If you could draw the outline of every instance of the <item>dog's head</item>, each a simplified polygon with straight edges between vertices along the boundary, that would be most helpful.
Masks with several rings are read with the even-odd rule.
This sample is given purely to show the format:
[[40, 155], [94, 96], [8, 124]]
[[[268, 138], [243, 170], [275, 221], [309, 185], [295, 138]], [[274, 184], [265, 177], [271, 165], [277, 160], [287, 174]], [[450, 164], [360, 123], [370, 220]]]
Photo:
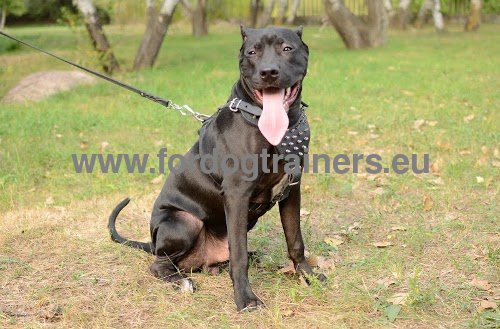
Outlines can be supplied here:
[[239, 59], [239, 63], [241, 76], [247, 86], [251, 89], [252, 95], [260, 106], [263, 102], [263, 98], [267, 92], [271, 92], [275, 93], [280, 90], [284, 90], [283, 97], [283, 103], [286, 110], [295, 101], [301, 90], [301, 83], [307, 72], [308, 56], [309, 52], [308, 47], [302, 40], [302, 27], [292, 30], [284, 28], [274, 27], [263, 29], [256, 29], [246, 28], [242, 26], [241, 31], [243, 42], [240, 52]]
[[241, 27], [243, 42], [240, 52], [239, 60], [241, 79], [251, 97], [262, 109], [262, 113], [259, 119], [258, 126], [264, 137], [273, 145], [277, 145], [284, 136], [289, 124], [288, 111], [292, 104], [300, 102], [301, 84], [307, 72], [308, 56], [308, 47], [302, 40], [302, 27], [296, 30], [274, 27], [263, 29], [253, 29]]

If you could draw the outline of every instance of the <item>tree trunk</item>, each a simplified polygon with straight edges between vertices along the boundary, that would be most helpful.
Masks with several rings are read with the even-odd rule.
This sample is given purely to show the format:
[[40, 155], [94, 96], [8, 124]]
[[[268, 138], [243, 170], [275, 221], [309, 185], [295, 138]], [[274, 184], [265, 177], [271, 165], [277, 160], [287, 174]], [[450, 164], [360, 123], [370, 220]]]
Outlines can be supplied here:
[[84, 17], [86, 28], [89, 34], [95, 49], [99, 52], [102, 65], [105, 72], [111, 75], [115, 70], [119, 70], [119, 65], [114, 55], [98, 17], [97, 12], [92, 0], [74, 0], [75, 4]]
[[429, 15], [428, 16], [429, 11], [432, 11], [432, 15], [434, 22], [435, 27], [437, 31], [442, 31], [444, 28], [444, 24], [442, 15], [440, 7], [440, 0], [424, 0], [418, 14], [417, 20], [415, 24], [416, 28], [420, 28], [427, 22]]
[[397, 28], [402, 29], [406, 29], [408, 24], [409, 18], [409, 10], [411, 2], [411, 0], [400, 0], [399, 2], [398, 9], [395, 15], [393, 16], [392, 21], [392, 25]]
[[440, 0], [433, 0], [434, 4], [433, 5], [432, 13], [435, 27], [438, 32], [440, 32], [444, 30], [444, 22], [441, 10], [440, 4]]
[[147, 48], [150, 40], [155, 23], [157, 16], [155, 5], [155, 0], [146, 0], [147, 14], [147, 18], [146, 29], [139, 47], [134, 60], [134, 70], [140, 69], [145, 66], [143, 60], [145, 52], [147, 52]]
[[297, 14], [298, 9], [300, 2], [300, 0], [293, 0], [290, 11], [290, 13], [287, 19], [287, 24], [293, 24], [295, 21]]
[[[141, 44], [136, 55], [134, 63], [134, 68], [135, 70], [146, 67], [152, 67], [158, 55], [169, 26], [171, 22], [174, 12], [179, 0], [164, 0], [164, 1], [157, 16], [154, 7], [154, 0], [150, 1], [147, 1], [148, 9], [148, 21], [146, 30]], [[150, 10], [152, 7], [152, 13]]]
[[3, 2], [2, 10], [0, 20], [0, 30], [3, 30], [5, 26], [7, 13], [7, 3], [5, 2]]
[[387, 33], [388, 19], [386, 9], [383, 2], [379, 0], [366, 0], [366, 4], [368, 9], [368, 16], [365, 21], [356, 16], [346, 8], [342, 0], [324, 0], [325, 8], [328, 18], [342, 39], [345, 45], [349, 49], [356, 49], [381, 46], [387, 42]]
[[191, 15], [192, 23], [192, 35], [196, 37], [203, 36], [208, 34], [208, 24], [207, 19], [206, 0], [198, 0], [196, 8], [192, 11]]
[[280, 0], [278, 14], [278, 18], [276, 24], [278, 25], [282, 25], [285, 20], [286, 10], [287, 12], [288, 6], [288, 0]]
[[465, 31], [470, 31], [477, 30], [479, 27], [481, 20], [481, 9], [482, 5], [481, 0], [471, 0], [471, 5], [470, 12], [465, 25]]
[[250, 16], [249, 23], [251, 27], [256, 27], [257, 25], [257, 21], [259, 14], [261, 6], [261, 0], [251, 0], [250, 5]]
[[269, 0], [267, 5], [264, 10], [259, 20], [258, 27], [262, 28], [268, 25], [270, 22], [275, 3], [275, 0]]

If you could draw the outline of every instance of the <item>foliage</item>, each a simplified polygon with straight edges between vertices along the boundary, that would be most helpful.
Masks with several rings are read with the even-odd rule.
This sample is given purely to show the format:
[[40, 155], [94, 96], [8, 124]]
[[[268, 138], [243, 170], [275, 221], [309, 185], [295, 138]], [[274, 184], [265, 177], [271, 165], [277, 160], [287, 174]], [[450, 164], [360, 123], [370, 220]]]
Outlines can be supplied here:
[[5, 7], [6, 7], [7, 13], [11, 15], [18, 16], [22, 15], [26, 10], [26, 8], [24, 0], [0, 0], [0, 10], [1, 10]]

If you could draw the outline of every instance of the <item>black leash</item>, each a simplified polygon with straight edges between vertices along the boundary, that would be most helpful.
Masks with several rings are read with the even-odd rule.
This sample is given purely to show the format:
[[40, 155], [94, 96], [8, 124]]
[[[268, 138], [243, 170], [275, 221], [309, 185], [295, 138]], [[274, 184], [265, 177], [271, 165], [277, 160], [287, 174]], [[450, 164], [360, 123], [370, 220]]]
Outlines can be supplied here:
[[6, 37], [24, 45], [40, 52], [87, 72], [91, 74], [128, 90], [137, 94], [149, 100], [159, 104], [167, 108], [178, 110], [181, 114], [186, 115], [185, 111], [188, 112], [199, 121], [203, 121], [210, 116], [208, 116], [194, 111], [187, 105], [180, 106], [174, 103], [170, 100], [166, 100], [160, 97], [151, 94], [136, 88], [98, 72], [92, 70], [67, 60], [31, 44], [16, 38], [0, 30], [0, 34]]

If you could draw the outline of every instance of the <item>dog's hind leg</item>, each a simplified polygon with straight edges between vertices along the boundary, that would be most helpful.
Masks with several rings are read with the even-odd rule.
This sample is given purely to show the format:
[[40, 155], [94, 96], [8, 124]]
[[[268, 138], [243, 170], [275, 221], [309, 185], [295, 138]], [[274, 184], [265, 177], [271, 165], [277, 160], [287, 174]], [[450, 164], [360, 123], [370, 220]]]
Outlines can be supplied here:
[[[187, 255], [188, 255], [196, 244], [201, 232], [203, 229], [203, 223], [196, 217], [186, 212], [180, 211], [171, 211], [162, 209], [153, 212], [151, 224], [151, 231], [153, 250], [156, 258], [150, 269], [153, 275], [165, 281], [174, 283], [182, 289], [191, 290], [193, 286], [191, 280], [186, 278], [183, 272], [191, 270], [188, 268], [179, 268], [179, 262]], [[201, 259], [199, 264], [192, 263], [193, 267], [197, 267], [202, 265]]]

